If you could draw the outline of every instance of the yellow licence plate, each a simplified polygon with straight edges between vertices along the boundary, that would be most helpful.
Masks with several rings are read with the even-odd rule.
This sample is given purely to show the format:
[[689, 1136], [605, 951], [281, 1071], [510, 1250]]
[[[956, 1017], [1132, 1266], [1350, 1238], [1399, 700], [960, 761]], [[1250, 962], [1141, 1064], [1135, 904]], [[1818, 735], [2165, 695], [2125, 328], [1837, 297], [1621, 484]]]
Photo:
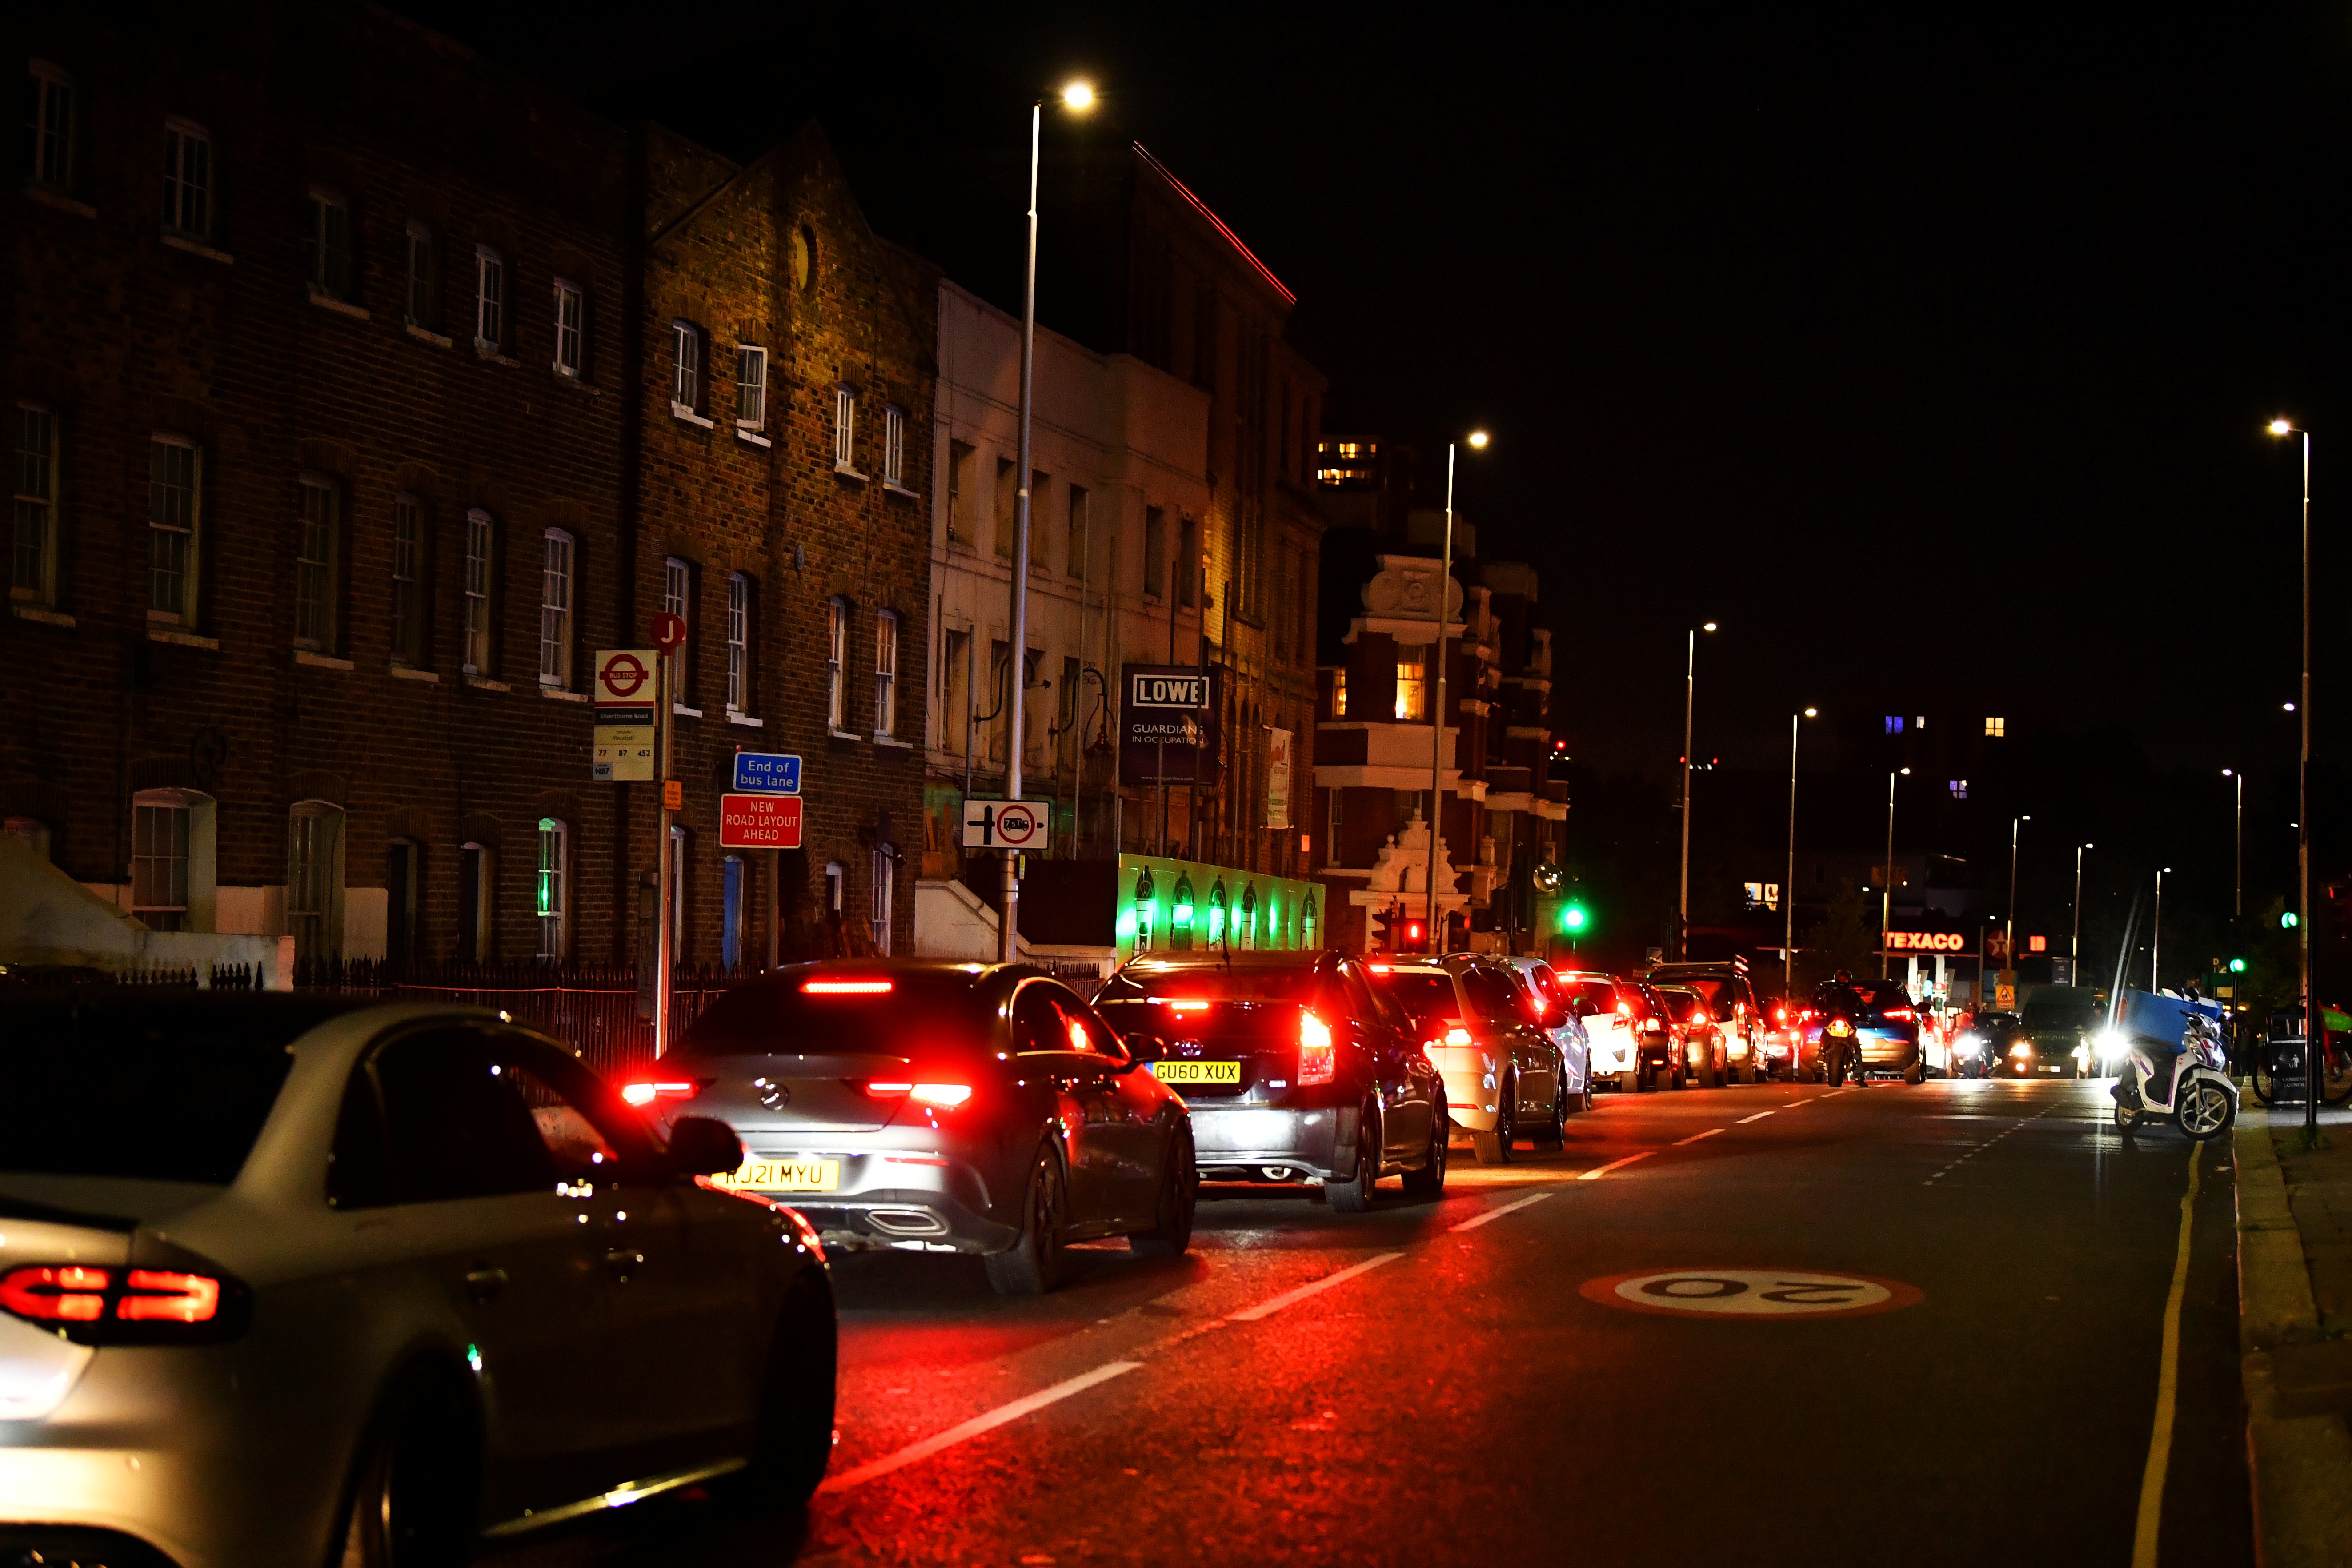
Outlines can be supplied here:
[[1165, 1084], [1239, 1084], [1241, 1078], [1241, 1063], [1236, 1061], [1159, 1060], [1150, 1064], [1154, 1075]]
[[733, 1173], [712, 1177], [714, 1186], [771, 1192], [828, 1192], [839, 1188], [841, 1163], [837, 1160], [749, 1159]]

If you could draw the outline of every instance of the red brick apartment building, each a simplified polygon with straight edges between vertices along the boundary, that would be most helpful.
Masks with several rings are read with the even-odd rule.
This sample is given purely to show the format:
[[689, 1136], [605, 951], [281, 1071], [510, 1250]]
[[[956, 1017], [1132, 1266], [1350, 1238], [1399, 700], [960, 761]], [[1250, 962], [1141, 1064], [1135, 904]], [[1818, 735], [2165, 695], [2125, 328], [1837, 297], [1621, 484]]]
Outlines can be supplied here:
[[[691, 621], [678, 721], [681, 952], [690, 963], [761, 955], [773, 910], [802, 921], [782, 947], [909, 934], [910, 914], [872, 896], [896, 828], [919, 811], [919, 764], [877, 738], [875, 612], [903, 602], [923, 544], [916, 506], [891, 501], [886, 408], [927, 409], [931, 299], [921, 266], [874, 239], [814, 132], [742, 171], [656, 128], [615, 126], [377, 7], [331, 4], [13, 9], [0, 33], [28, 91], [9, 236], [5, 379], [15, 448], [8, 615], [0, 642], [19, 689], [0, 724], [0, 811], [78, 879], [155, 928], [292, 935], [305, 956], [622, 960], [656, 847], [656, 786], [591, 782], [590, 655], [644, 642], [654, 613], [681, 607]], [[773, 867], [730, 859], [716, 844], [717, 772], [738, 745], [805, 754], [811, 848]], [[897, 726], [921, 732], [922, 638], [900, 644]]]

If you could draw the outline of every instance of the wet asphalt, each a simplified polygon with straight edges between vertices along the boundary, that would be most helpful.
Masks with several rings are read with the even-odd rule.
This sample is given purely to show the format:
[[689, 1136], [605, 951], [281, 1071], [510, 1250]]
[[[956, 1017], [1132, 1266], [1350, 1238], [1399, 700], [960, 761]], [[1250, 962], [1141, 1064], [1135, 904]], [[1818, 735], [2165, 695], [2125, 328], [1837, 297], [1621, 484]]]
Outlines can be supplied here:
[[[1076, 1249], [1069, 1284], [1039, 1301], [994, 1298], [976, 1260], [882, 1253], [835, 1259], [843, 1331], [839, 1438], [828, 1489], [805, 1512], [742, 1518], [695, 1494], [649, 1500], [484, 1557], [504, 1568], [601, 1565], [1264, 1563], [2129, 1563], [2154, 1416], [2190, 1145], [2169, 1128], [2119, 1139], [2103, 1084], [1958, 1081], [1845, 1091], [1776, 1084], [1600, 1100], [1561, 1150], [1480, 1169], [1461, 1146], [1443, 1199], [1411, 1201], [1390, 1180], [1372, 1215], [1338, 1216], [1310, 1190], [1248, 1189], [1206, 1197], [1189, 1257], [1146, 1262], [1117, 1244]], [[2161, 1562], [2227, 1566], [2252, 1562], [2237, 1345], [2232, 1170], [2226, 1139], [2202, 1153], [2158, 1550]], [[1758, 1306], [1780, 1295], [1780, 1311], [1689, 1311], [1691, 1298]], [[995, 1415], [996, 1424], [914, 1458], [907, 1450]], [[1824, 1303], [1872, 1309], [1796, 1316], [1786, 1308]]]

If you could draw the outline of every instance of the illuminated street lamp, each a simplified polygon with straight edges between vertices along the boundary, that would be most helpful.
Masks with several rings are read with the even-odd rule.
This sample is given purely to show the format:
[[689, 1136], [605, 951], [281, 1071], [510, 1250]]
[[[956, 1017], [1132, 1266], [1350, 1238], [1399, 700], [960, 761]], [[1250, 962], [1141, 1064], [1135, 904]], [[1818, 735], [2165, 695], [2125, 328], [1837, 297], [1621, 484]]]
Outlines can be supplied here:
[[2005, 965], [2013, 971], [2016, 963], [2016, 950], [2014, 941], [2014, 914], [2018, 866], [2018, 852], [2021, 822], [2032, 819], [2029, 814], [2013, 817], [2012, 831], [2012, 857], [2008, 912], [2005, 923]]
[[[1449, 442], [1441, 574], [1436, 595], [1437, 636], [1434, 649], [1435, 672], [1433, 724], [1433, 784], [1429, 818], [1428, 860], [1423, 877], [1427, 885], [1427, 927], [1431, 934], [1431, 954], [1442, 952], [1437, 868], [1442, 822], [1445, 721], [1446, 630], [1450, 623], [1451, 557], [1454, 521], [1454, 505], [1456, 443]], [[1481, 451], [1488, 446], [1491, 437], [1482, 429], [1470, 431], [1461, 443]]]
[[2172, 868], [2166, 867], [2158, 868], [2156, 874], [2154, 916], [2151, 937], [2151, 993], [2160, 992], [2160, 945], [2162, 884], [2163, 876]]
[[2082, 889], [2084, 851], [2095, 846], [2087, 842], [2077, 846], [2076, 857], [2077, 860], [2074, 906], [2073, 931], [2070, 941], [2070, 981], [2075, 984], [2081, 984], [2079, 966], [2079, 936]]
[[[1009, 750], [1006, 799], [1021, 801], [1026, 692], [1026, 584], [1031, 522], [1032, 442], [1038, 187], [1043, 99], [1033, 103], [1026, 259], [1021, 348], [1016, 526], [1012, 587]], [[1012, 963], [1017, 958], [1018, 897], [1017, 852], [1009, 846], [1003, 850], [1000, 929], [1000, 962]], [[1085, 112], [1096, 99], [1091, 84], [1076, 79], [1065, 85], [1059, 96], [1070, 112]]]
[[[2300, 715], [2300, 745], [2298, 776], [2298, 910], [2306, 917], [2310, 909], [2310, 868], [2309, 791], [2312, 742], [2311, 717], [2313, 555], [2310, 520], [2311, 438], [2309, 434], [2283, 416], [2274, 418], [2266, 428], [2274, 437], [2300, 436], [2302, 465], [2302, 669], [2298, 702], [2287, 707]], [[2316, 1136], [2317, 1079], [2315, 1054], [2318, 1042], [2308, 928], [2298, 926], [2299, 994], [2304, 1023], [2305, 1082], [2305, 1123], [2307, 1146]]]
[[1881, 979], [1888, 979], [1890, 971], [1890, 955], [1888, 952], [1888, 934], [1891, 930], [1891, 892], [1894, 877], [1893, 843], [1896, 779], [1898, 774], [1908, 775], [1912, 770], [1905, 767], [1890, 772], [1886, 837], [1886, 856], [1884, 869], [1882, 896]]
[[[1791, 714], [1791, 760], [1790, 791], [1787, 872], [1781, 893], [1784, 919], [1784, 1004], [1793, 1000], [1793, 905], [1797, 769], [1799, 715]], [[1816, 718], [1819, 710], [1808, 706], [1802, 711], [1802, 718]]]
[[2233, 915], [2242, 920], [2242, 798], [2243, 774], [2228, 768], [2221, 770], [2222, 776], [2232, 780], [2235, 786], [2235, 826]]
[[1691, 827], [1691, 804], [1690, 784], [1692, 767], [1693, 723], [1695, 702], [1695, 661], [1696, 637], [1700, 629], [1711, 634], [1717, 629], [1717, 623], [1709, 620], [1687, 634], [1685, 746], [1682, 761], [1681, 833], [1681, 865], [1677, 925], [1675, 935], [1675, 957], [1679, 960], [1687, 958], [1686, 942]]

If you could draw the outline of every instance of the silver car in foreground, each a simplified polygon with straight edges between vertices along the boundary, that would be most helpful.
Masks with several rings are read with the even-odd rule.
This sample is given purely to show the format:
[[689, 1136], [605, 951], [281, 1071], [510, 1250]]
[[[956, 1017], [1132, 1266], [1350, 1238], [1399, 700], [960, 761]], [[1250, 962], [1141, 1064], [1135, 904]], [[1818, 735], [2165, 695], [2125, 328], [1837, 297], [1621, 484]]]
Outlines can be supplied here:
[[17, 987], [0, 996], [0, 1561], [417, 1568], [462, 1563], [480, 1536], [506, 1536], [689, 1483], [712, 1482], [772, 1503], [805, 1499], [829, 1458], [835, 1361], [833, 1298], [816, 1237], [785, 1210], [702, 1188], [696, 1177], [737, 1165], [740, 1145], [719, 1124], [680, 1121], [665, 1149], [607, 1087], [558, 1044], [478, 1009], [140, 988], [49, 993]]

